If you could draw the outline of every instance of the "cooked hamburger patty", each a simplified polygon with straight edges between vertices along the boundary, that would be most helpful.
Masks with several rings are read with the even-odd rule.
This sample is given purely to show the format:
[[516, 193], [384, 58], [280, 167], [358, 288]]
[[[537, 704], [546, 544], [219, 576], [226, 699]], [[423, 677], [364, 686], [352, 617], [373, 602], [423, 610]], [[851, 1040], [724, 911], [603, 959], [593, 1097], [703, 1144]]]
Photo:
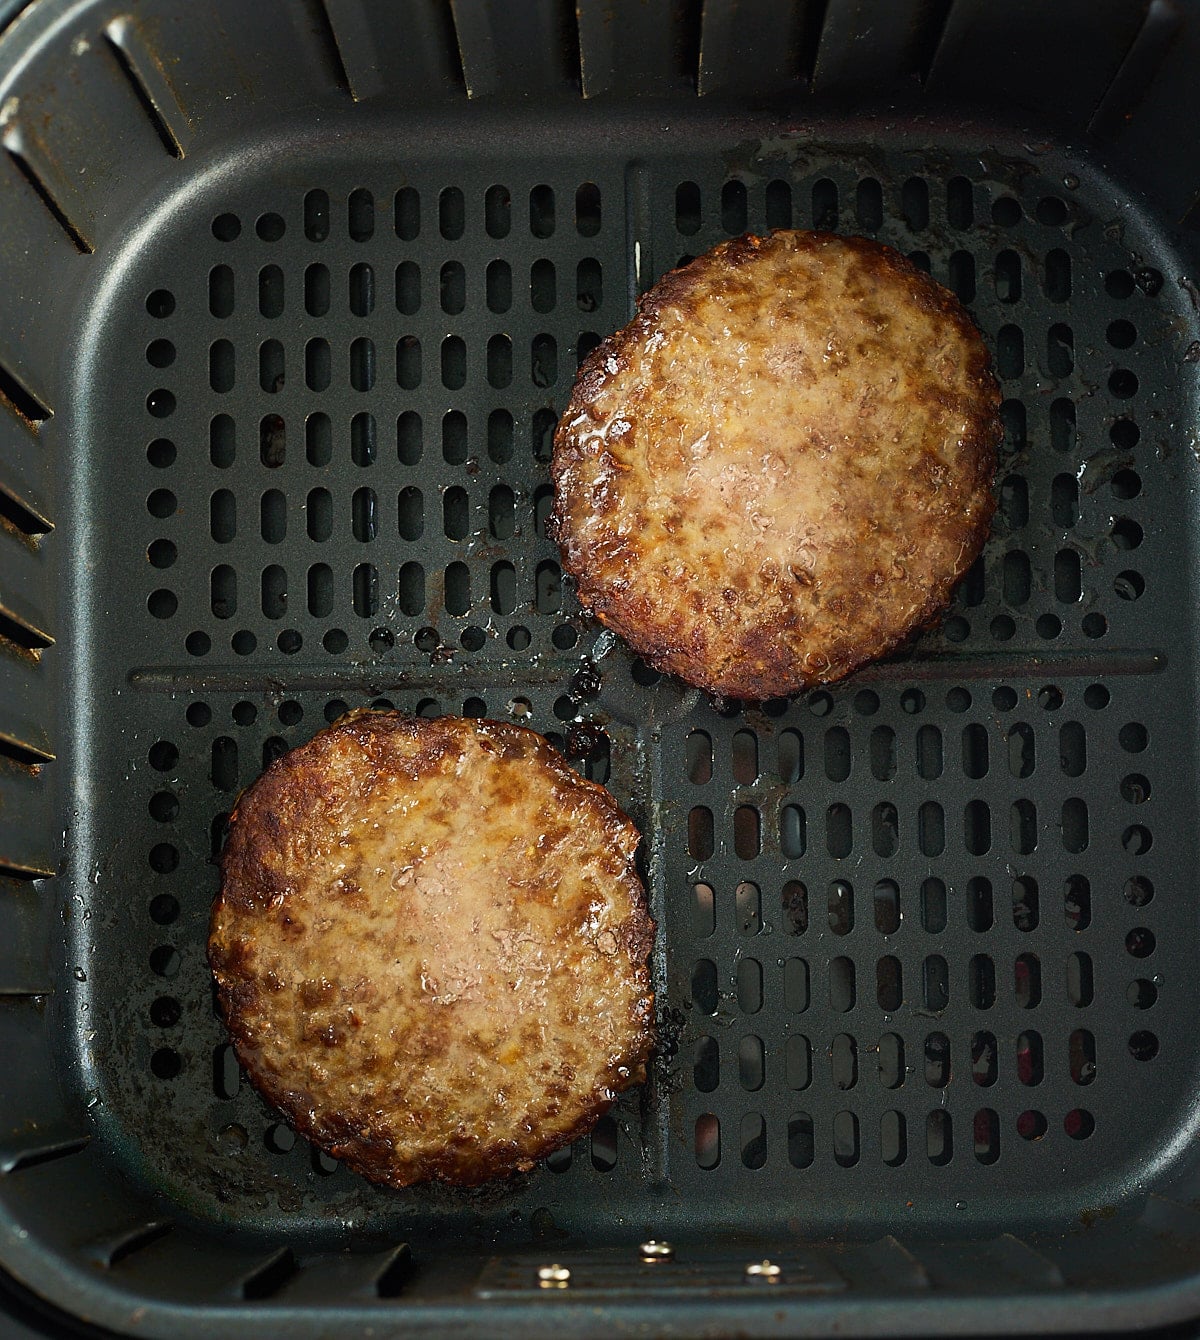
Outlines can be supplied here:
[[466, 1186], [522, 1169], [589, 1130], [621, 1090], [642, 1081], [652, 1041], [653, 994], [647, 964], [655, 929], [633, 861], [639, 833], [603, 788], [580, 778], [545, 740], [528, 730], [496, 721], [411, 719], [396, 713], [355, 713], [278, 760], [241, 796], [231, 820], [208, 943], [220, 1004], [241, 1064], [257, 1087], [302, 1133], [370, 1179], [400, 1187], [431, 1178]]
[[549, 524], [583, 605], [656, 667], [720, 695], [761, 700], [840, 678], [933, 620], [983, 545], [991, 521], [1000, 396], [983, 341], [957, 299], [892, 249], [865, 239], [783, 230], [729, 241], [665, 276], [642, 297], [632, 323], [602, 342], [584, 362], [555, 436], [552, 470], [557, 495]]

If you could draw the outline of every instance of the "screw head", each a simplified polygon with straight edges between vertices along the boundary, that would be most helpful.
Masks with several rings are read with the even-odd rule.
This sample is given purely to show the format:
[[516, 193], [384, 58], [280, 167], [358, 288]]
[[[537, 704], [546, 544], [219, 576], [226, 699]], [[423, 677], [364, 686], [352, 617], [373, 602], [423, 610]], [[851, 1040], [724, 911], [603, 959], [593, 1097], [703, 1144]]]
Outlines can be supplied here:
[[666, 1241], [650, 1239], [641, 1244], [640, 1255], [643, 1262], [649, 1264], [656, 1264], [669, 1261], [674, 1258], [675, 1251], [673, 1245]]
[[769, 1260], [764, 1260], [748, 1264], [745, 1269], [746, 1278], [751, 1281], [765, 1281], [769, 1283], [777, 1283], [781, 1275], [781, 1269], [779, 1265]]
[[537, 1277], [540, 1288], [556, 1288], [560, 1289], [568, 1287], [571, 1277], [570, 1269], [560, 1264], [555, 1263], [542, 1266], [537, 1269]]

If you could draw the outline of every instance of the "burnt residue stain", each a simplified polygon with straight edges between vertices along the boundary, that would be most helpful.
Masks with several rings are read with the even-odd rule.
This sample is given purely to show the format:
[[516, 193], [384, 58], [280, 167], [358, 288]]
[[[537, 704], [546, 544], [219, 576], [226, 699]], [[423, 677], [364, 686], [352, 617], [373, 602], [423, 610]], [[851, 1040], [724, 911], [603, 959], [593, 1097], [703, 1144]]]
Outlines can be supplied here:
[[569, 725], [566, 738], [568, 758], [585, 760], [597, 758], [607, 739], [605, 732], [601, 726], [588, 722], [574, 722]]
[[679, 1077], [672, 1067], [679, 1051], [682, 1035], [686, 1026], [687, 1018], [685, 1012], [680, 1008], [660, 1003], [656, 1026], [657, 1042], [653, 1062], [656, 1083], [666, 1092], [675, 1092], [681, 1087]]
[[1200, 312], [1200, 292], [1194, 280], [1187, 276], [1180, 276], [1177, 281], [1178, 286], [1188, 298], [1193, 311]]
[[601, 691], [602, 677], [598, 666], [589, 658], [585, 658], [571, 680], [570, 687], [570, 696], [583, 702], [594, 697]]
[[439, 1182], [421, 1183], [406, 1189], [404, 1194], [420, 1202], [422, 1209], [485, 1214], [496, 1209], [511, 1198], [528, 1190], [535, 1173], [514, 1172], [504, 1178], [493, 1180], [474, 1187], [458, 1188]]

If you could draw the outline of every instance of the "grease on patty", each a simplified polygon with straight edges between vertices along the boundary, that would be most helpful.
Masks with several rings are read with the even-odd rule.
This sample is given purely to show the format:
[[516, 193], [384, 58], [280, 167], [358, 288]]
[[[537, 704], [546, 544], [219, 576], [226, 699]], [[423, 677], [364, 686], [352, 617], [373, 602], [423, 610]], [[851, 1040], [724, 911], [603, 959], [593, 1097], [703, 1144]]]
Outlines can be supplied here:
[[586, 358], [556, 432], [552, 465], [556, 496], [549, 526], [584, 606], [655, 666], [713, 693], [752, 700], [788, 694], [840, 677], [893, 649], [945, 609], [954, 586], [981, 550], [991, 522], [1000, 397], [983, 340], [957, 299], [894, 250], [866, 239], [785, 230], [729, 241], [664, 277], [641, 298], [633, 322], [604, 341]]
[[467, 1186], [522, 1169], [586, 1132], [624, 1089], [642, 1081], [653, 1038], [653, 996], [647, 963], [655, 930], [633, 859], [640, 835], [604, 789], [579, 777], [540, 735], [511, 724], [455, 718], [428, 720], [387, 713], [355, 713], [278, 760], [242, 795], [232, 815], [208, 946], [220, 1004], [240, 1062], [256, 1086], [304, 1135], [370, 1179], [400, 1187], [430, 1178]]

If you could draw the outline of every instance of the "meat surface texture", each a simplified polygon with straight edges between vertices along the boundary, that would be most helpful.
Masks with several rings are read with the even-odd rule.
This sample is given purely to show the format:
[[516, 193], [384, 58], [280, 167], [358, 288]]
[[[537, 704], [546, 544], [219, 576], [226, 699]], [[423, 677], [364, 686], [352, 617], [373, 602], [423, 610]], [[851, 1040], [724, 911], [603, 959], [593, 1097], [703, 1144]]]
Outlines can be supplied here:
[[353, 713], [276, 762], [242, 795], [232, 815], [208, 946], [221, 1008], [240, 1061], [255, 1085], [305, 1136], [370, 1179], [398, 1187], [429, 1179], [470, 1186], [521, 1169], [585, 1133], [623, 1090], [642, 1081], [653, 1040], [653, 994], [647, 962], [655, 930], [633, 859], [640, 835], [604, 789], [578, 776], [544, 738], [507, 722]]
[[583, 605], [655, 667], [720, 696], [762, 700], [839, 679], [935, 621], [984, 543], [992, 517], [1000, 396], [983, 340], [957, 298], [898, 253], [873, 241], [798, 230], [732, 239], [663, 278], [641, 298], [633, 322], [601, 343], [585, 360], [556, 433], [552, 465], [556, 497], [549, 525]]

